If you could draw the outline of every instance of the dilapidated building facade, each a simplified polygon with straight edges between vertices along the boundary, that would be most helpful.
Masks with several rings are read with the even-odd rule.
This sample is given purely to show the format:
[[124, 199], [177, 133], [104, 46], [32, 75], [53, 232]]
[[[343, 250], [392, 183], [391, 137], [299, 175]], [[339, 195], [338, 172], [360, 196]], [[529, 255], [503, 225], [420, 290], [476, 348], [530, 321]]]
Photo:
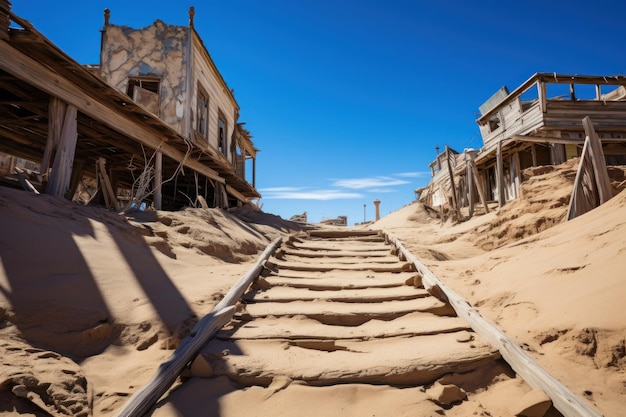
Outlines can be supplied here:
[[99, 65], [82, 66], [74, 61], [22, 18], [12, 13], [9, 1], [0, 0], [0, 92], [3, 98], [0, 108], [0, 152], [39, 164], [42, 168], [30, 182], [40, 192], [72, 198], [87, 179], [98, 183], [90, 201], [119, 209], [143, 202], [158, 208], [171, 210], [200, 203], [224, 208], [247, 203], [260, 196], [254, 187], [256, 151], [249, 132], [239, 120], [239, 106], [195, 29], [193, 8], [189, 9], [189, 26], [174, 26], [158, 21], [145, 28], [137, 29], [111, 24], [109, 11], [105, 10]]
[[[483, 147], [477, 151], [469, 149], [446, 164], [452, 170], [443, 173], [445, 180], [434, 174], [432, 183], [449, 183], [448, 194], [441, 204], [448, 204], [454, 201], [456, 211], [460, 207], [472, 206], [479, 196], [488, 211], [486, 201], [495, 201], [500, 206], [519, 197], [522, 170], [534, 166], [559, 164], [571, 158], [580, 156], [588, 133], [583, 125], [583, 119], [589, 118], [602, 145], [602, 151], [607, 165], [626, 165], [626, 76], [600, 76], [568, 75], [552, 73], [536, 73], [511, 93], [505, 86], [501, 88], [480, 107], [481, 116], [477, 120], [483, 141]], [[428, 198], [427, 192], [420, 199]]]

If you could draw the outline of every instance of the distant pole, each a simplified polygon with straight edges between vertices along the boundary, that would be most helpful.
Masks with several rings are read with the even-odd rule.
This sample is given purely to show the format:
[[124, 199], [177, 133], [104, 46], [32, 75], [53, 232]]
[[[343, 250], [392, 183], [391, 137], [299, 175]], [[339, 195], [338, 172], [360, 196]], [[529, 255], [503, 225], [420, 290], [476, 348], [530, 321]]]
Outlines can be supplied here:
[[363, 221], [365, 224], [366, 220], [366, 204], [363, 204], [364, 212], [364, 216]]

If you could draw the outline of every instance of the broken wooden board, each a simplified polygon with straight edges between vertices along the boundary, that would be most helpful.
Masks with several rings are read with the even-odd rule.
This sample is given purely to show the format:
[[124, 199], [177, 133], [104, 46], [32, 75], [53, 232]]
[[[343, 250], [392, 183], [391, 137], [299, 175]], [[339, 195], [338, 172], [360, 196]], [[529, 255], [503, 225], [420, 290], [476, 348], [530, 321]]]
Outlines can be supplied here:
[[470, 329], [466, 322], [457, 317], [449, 317], [417, 312], [407, 314], [390, 321], [371, 320], [358, 326], [348, 326], [326, 325], [315, 320], [304, 317], [298, 317], [286, 318], [282, 317], [260, 318], [252, 322], [242, 322], [218, 332], [217, 338], [245, 339], [269, 339], [289, 337], [291, 339], [328, 339], [332, 340], [347, 339], [364, 339], [403, 336], [412, 336], [456, 332]]
[[313, 385], [325, 385], [347, 383], [402, 384], [427, 384], [446, 374], [467, 372], [491, 362], [499, 357], [497, 350], [482, 341], [462, 342], [457, 332], [414, 337], [399, 337], [361, 341], [296, 341], [247, 340], [227, 341], [213, 339], [200, 353], [211, 366], [214, 376], [224, 375], [244, 385], [269, 385], [274, 378], [283, 377]]

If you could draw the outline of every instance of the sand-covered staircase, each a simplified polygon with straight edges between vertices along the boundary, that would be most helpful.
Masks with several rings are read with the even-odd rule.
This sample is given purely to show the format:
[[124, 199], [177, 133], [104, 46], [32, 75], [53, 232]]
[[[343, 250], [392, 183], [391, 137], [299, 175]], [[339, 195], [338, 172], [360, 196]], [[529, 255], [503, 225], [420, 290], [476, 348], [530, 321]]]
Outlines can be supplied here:
[[239, 384], [267, 386], [276, 381], [296, 381], [312, 386], [352, 383], [410, 386], [428, 384], [445, 374], [469, 371], [490, 363], [499, 357], [497, 350], [482, 341], [450, 307], [425, 291], [412, 264], [400, 260], [392, 248], [377, 232], [345, 229], [338, 231], [312, 231], [307, 238], [293, 238], [286, 241], [266, 263], [264, 272], [246, 294], [234, 319], [203, 349], [192, 367], [191, 375], [211, 377], [226, 376]]

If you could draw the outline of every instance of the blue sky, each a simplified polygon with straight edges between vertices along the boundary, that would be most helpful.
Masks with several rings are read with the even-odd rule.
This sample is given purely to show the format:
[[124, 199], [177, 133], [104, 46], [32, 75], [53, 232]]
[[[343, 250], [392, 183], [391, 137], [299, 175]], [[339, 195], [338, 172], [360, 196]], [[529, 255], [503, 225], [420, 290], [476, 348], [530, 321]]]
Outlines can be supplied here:
[[517, 2], [490, 1], [348, 0], [258, 0], [206, 1], [184, 4], [171, 1], [84, 0], [80, 1], [13, 0], [13, 11], [33, 23], [36, 28], [81, 64], [97, 63], [104, 7], [110, 8], [112, 23], [143, 28], [159, 18], [169, 24], [187, 25], [189, 5], [196, 8], [195, 26], [242, 109], [240, 120], [246, 122], [258, 149], [256, 186], [262, 194], [262, 210], [285, 218], [307, 211], [310, 222], [347, 215], [349, 224], [374, 219], [374, 199], [380, 199], [382, 216], [415, 200], [414, 189], [426, 185], [430, 177], [428, 165], [435, 157], [435, 147], [447, 145], [461, 152], [466, 147], [480, 148], [482, 144], [476, 121], [479, 106], [504, 84], [513, 90], [536, 72], [595, 75], [625, 75], [624, 33], [619, 21], [626, 11], [626, 2], [531, 1]]

